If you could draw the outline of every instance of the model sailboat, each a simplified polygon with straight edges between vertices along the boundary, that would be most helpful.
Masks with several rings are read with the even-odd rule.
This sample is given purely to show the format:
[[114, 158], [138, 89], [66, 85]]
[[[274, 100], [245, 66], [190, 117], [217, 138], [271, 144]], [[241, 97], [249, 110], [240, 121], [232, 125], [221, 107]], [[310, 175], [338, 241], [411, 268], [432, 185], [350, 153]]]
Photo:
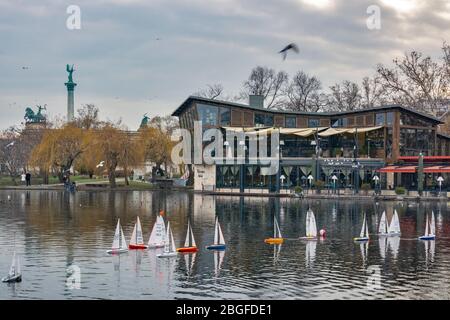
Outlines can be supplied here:
[[127, 245], [124, 234], [122, 228], [120, 224], [120, 219], [118, 219], [113, 242], [111, 250], [107, 250], [108, 255], [109, 254], [118, 254], [123, 253], [128, 251]]
[[266, 242], [264, 243], [273, 244], [279, 244], [283, 243], [284, 239], [282, 237], [281, 232], [276, 218], [274, 215], [274, 234], [273, 238], [268, 238], [264, 240]]
[[354, 241], [360, 242], [364, 242], [369, 241], [368, 225], [366, 219], [366, 214], [364, 214], [363, 224], [361, 229], [360, 236], [355, 238], [354, 237]]
[[214, 242], [213, 244], [206, 247], [206, 249], [211, 250], [225, 250], [226, 248], [224, 237], [221, 229], [220, 224], [218, 220], [218, 217], [216, 217], [215, 227], [214, 236]]
[[191, 226], [189, 221], [188, 220], [188, 225], [185, 243], [184, 242], [184, 247], [178, 248], [177, 251], [180, 252], [188, 253], [191, 252], [196, 252], [198, 251]]
[[401, 236], [400, 223], [397, 211], [395, 210], [394, 209], [394, 214], [392, 218], [390, 225], [389, 223], [388, 235], [391, 236]]
[[435, 221], [434, 212], [432, 211], [431, 219], [430, 221], [427, 213], [426, 218], [426, 223], [425, 234], [422, 236], [418, 238], [421, 240], [435, 240]]
[[386, 217], [386, 213], [384, 210], [383, 212], [380, 220], [379, 227], [378, 231], [380, 236], [387, 236], [388, 234], [388, 229], [389, 227], [388, 222]]
[[157, 255], [157, 257], [161, 258], [172, 257], [176, 256], [177, 254], [174, 241], [173, 234], [170, 227], [170, 222], [168, 222], [164, 242], [165, 242], [164, 249], [163, 253]]
[[165, 223], [163, 217], [160, 215], [158, 215], [155, 223], [152, 230], [148, 243], [148, 248], [159, 248], [164, 247], [165, 229]]
[[305, 237], [301, 237], [300, 239], [307, 240], [317, 240], [317, 228], [316, 223], [315, 216], [312, 210], [309, 209], [307, 212], [306, 219], [306, 235]]
[[21, 282], [22, 280], [22, 276], [20, 268], [20, 262], [19, 258], [14, 249], [13, 257], [9, 272], [7, 276], [3, 278], [2, 277], [2, 282], [8, 283], [17, 282]]
[[130, 240], [129, 249], [147, 249], [148, 247], [144, 243], [142, 231], [142, 229], [139, 217], [137, 217], [137, 221], [134, 227], [132, 235]]

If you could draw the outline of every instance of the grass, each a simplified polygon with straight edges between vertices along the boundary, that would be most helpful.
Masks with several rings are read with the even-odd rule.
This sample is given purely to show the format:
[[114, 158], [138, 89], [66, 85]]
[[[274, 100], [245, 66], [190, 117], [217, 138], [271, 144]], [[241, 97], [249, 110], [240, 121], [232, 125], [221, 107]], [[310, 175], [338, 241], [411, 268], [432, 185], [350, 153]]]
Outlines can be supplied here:
[[[20, 177], [16, 177], [16, 185], [12, 181], [11, 177], [7, 176], [0, 176], [0, 186], [18, 186], [24, 185], [24, 182], [22, 182]], [[40, 177], [34, 177], [32, 176], [31, 180], [31, 184], [34, 185], [38, 185], [43, 184], [43, 179]], [[59, 183], [58, 178], [50, 177], [49, 178], [49, 184], [54, 184]]]

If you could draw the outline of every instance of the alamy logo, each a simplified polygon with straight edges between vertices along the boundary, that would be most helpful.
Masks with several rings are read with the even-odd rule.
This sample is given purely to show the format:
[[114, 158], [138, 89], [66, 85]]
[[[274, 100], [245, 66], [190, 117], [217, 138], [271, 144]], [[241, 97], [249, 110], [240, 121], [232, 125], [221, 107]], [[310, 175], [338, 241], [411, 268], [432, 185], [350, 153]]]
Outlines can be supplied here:
[[381, 270], [380, 266], [376, 265], [372, 265], [368, 267], [366, 271], [369, 276], [367, 280], [367, 289], [372, 290], [376, 290], [381, 289]]
[[80, 289], [81, 287], [81, 270], [79, 266], [75, 265], [70, 265], [66, 270], [66, 272], [68, 276], [66, 280], [66, 287], [67, 287], [71, 290], [76, 289]]
[[370, 15], [367, 19], [366, 21], [366, 25], [369, 30], [380, 30], [381, 28], [381, 10], [379, 6], [377, 5], [370, 5], [367, 9], [366, 13]]
[[66, 27], [70, 30], [77, 30], [81, 29], [81, 10], [79, 6], [77, 5], [70, 5], [69, 7], [68, 5], [66, 12], [69, 16], [66, 21]]

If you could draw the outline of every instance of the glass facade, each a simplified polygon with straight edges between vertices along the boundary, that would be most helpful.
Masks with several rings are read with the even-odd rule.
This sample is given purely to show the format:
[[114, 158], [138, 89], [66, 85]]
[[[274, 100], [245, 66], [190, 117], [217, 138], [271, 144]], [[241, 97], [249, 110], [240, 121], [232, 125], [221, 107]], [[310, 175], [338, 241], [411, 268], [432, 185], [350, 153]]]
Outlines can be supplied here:
[[376, 113], [375, 116], [375, 125], [378, 126], [384, 126], [385, 124], [385, 113]]
[[429, 127], [431, 126], [430, 122], [428, 122], [419, 118], [418, 116], [410, 114], [404, 113], [403, 112], [400, 116], [400, 125], [408, 126], [412, 126]]
[[336, 119], [332, 119], [331, 121], [332, 125], [333, 128], [346, 127], [347, 127], [348, 123], [348, 119], [346, 118], [340, 118]]
[[394, 112], [389, 112], [387, 113], [386, 114], [386, 123], [388, 126], [392, 126], [394, 122]]
[[288, 128], [296, 128], [296, 116], [286, 116], [285, 119], [285, 127]]
[[312, 128], [314, 127], [318, 127], [320, 126], [320, 122], [319, 119], [308, 119], [308, 127]]
[[218, 107], [209, 105], [201, 104], [197, 104], [197, 108], [198, 116], [199, 121], [202, 121], [202, 125], [205, 126], [217, 126], [218, 124]]
[[274, 123], [273, 116], [274, 115], [268, 114], [256, 113], [255, 116], [255, 126], [265, 126], [272, 127]]
[[417, 156], [421, 152], [425, 155], [433, 155], [434, 145], [434, 130], [424, 129], [400, 128], [400, 154], [403, 156]]
[[231, 121], [231, 113], [230, 108], [222, 107], [221, 106], [219, 110], [220, 116], [220, 125], [223, 126], [229, 126]]

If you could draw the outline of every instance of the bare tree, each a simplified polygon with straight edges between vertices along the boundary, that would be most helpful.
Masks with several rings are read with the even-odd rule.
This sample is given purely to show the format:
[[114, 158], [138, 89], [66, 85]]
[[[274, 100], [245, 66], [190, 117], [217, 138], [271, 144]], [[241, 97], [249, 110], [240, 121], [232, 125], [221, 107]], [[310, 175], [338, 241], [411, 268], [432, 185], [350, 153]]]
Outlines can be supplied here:
[[439, 110], [442, 101], [448, 98], [449, 74], [449, 68], [448, 66], [450, 49], [444, 42], [443, 49], [444, 56], [442, 65], [435, 62], [428, 56], [424, 57], [422, 53], [415, 51], [405, 54], [401, 59], [397, 58], [393, 60], [394, 66], [390, 68], [382, 65], [378, 65], [377, 70], [383, 85], [383, 89], [387, 91], [391, 100], [396, 103], [404, 104], [422, 111], [428, 112], [435, 115]]
[[380, 80], [381, 79], [377, 76], [370, 78], [368, 77], [364, 77], [362, 83], [361, 103], [361, 107], [366, 108], [371, 108], [375, 106], [385, 104], [387, 98], [384, 93]]
[[328, 107], [330, 109], [340, 111], [351, 111], [356, 110], [361, 108], [361, 96], [359, 87], [356, 83], [345, 80], [340, 84], [336, 84], [330, 87], [331, 93], [329, 96]]
[[11, 178], [13, 184], [16, 185], [16, 179], [21, 173], [26, 171], [26, 167], [28, 158], [28, 153], [27, 155], [28, 148], [25, 147], [19, 129], [15, 127], [11, 127], [3, 131], [2, 138], [0, 142], [0, 163], [3, 163], [8, 174]]
[[76, 123], [78, 127], [89, 130], [89, 129], [93, 129], [98, 127], [100, 123], [99, 118], [99, 109], [93, 104], [86, 104], [82, 108], [77, 110], [78, 116], [75, 120], [75, 124]]
[[265, 102], [265, 107], [269, 109], [280, 107], [283, 103], [282, 99], [284, 90], [283, 90], [288, 81], [288, 74], [283, 71], [276, 72], [275, 70], [264, 66], [258, 66], [253, 68], [247, 81], [243, 83], [244, 90], [241, 94], [241, 98], [248, 98], [249, 95], [260, 95], [264, 96]]
[[215, 99], [219, 98], [223, 95], [224, 91], [224, 89], [223, 85], [219, 84], [208, 84], [206, 89], [201, 90], [193, 94], [196, 96], [202, 97], [210, 99]]
[[311, 76], [300, 70], [293, 78], [285, 90], [285, 93], [287, 100], [285, 108], [292, 111], [298, 111], [317, 112], [326, 104], [326, 96], [320, 92], [322, 88], [321, 82], [315, 76]]

